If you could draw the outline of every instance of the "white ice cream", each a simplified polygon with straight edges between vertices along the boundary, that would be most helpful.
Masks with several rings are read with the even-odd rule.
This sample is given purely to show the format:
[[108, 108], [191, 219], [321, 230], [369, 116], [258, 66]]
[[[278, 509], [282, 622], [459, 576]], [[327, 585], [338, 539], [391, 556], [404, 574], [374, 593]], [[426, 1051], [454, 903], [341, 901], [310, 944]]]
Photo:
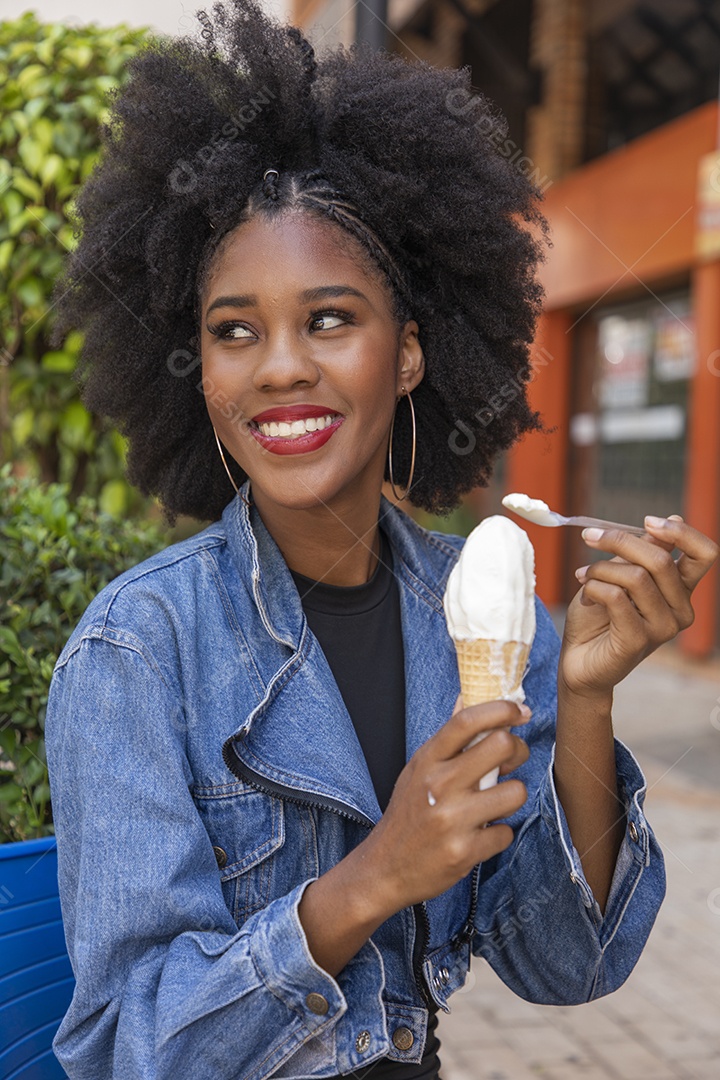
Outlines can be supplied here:
[[557, 526], [561, 524], [552, 513], [546, 503], [538, 499], [533, 499], [523, 493], [512, 493], [505, 496], [502, 500], [503, 506], [529, 521], [545, 526]]
[[457, 563], [450, 574], [444, 598], [445, 612], [449, 631], [454, 640], [486, 640], [532, 644], [536, 628], [534, 595], [535, 581], [533, 548], [525, 531], [504, 516], [491, 516], [479, 524], [469, 535]]

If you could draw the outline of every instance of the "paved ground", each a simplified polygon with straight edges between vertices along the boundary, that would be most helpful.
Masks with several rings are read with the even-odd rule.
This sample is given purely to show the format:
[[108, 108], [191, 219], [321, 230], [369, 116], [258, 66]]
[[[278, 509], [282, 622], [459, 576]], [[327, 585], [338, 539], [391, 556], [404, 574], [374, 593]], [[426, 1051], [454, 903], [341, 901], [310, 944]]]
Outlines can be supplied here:
[[700, 1080], [720, 1080], [720, 668], [688, 665], [668, 647], [649, 659], [616, 690], [615, 731], [635, 752], [649, 781], [646, 812], [665, 851], [668, 880], [667, 896], [645, 950], [626, 984], [614, 994], [587, 1005], [565, 1008], [530, 1005], [511, 993], [485, 962], [476, 963], [465, 988], [452, 999], [453, 1012], [441, 1020], [443, 1080]]

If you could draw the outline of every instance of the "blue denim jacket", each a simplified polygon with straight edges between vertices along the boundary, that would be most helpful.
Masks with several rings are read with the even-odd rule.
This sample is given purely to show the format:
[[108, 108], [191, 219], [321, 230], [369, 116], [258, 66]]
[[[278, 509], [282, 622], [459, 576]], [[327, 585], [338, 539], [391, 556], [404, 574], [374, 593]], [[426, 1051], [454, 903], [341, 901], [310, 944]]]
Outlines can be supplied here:
[[[471, 953], [482, 956], [517, 994], [536, 1003], [582, 1003], [617, 989], [635, 965], [665, 892], [662, 855], [643, 815], [644, 779], [631, 753], [618, 741], [615, 755], [628, 825], [603, 918], [587, 884], [553, 785], [552, 770], [558, 639], [545, 608], [537, 601], [537, 632], [524, 684], [533, 719], [519, 731], [531, 746], [530, 760], [516, 772], [530, 792], [526, 803], [509, 822], [516, 832], [512, 846], [437, 898], [401, 911], [384, 923], [335, 979], [313, 961], [297, 914], [303, 889], [365, 838], [381, 815], [357, 736], [323, 653], [308, 627], [291, 574], [257, 512], [235, 497], [218, 522], [119, 576], [92, 601], [57, 661], [50, 692], [46, 736], [58, 846], [63, 920], [77, 987], [52, 1046], [71, 1080], [167, 1080], [192, 1073], [193, 1080], [252, 1080], [324, 1077], [351, 1072], [381, 1057], [417, 1062], [423, 1053], [429, 1002], [443, 1008], [465, 980]], [[459, 688], [456, 658], [443, 616], [443, 588], [464, 539], [426, 531], [383, 498], [380, 521], [391, 543], [400, 597], [405, 652], [407, 757], [450, 717]], [[391, 1038], [399, 1026], [411, 1029], [411, 1048], [400, 1051]]]

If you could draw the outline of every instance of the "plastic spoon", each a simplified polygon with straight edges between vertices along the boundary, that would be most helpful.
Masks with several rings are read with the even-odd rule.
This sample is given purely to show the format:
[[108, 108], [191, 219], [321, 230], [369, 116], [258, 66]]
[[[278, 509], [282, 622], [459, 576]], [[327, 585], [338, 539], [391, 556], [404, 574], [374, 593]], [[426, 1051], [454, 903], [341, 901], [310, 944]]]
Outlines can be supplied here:
[[580, 516], [566, 517], [554, 511], [550, 510], [547, 504], [540, 500], [530, 498], [526, 495], [518, 493], [512, 493], [502, 499], [502, 505], [519, 516], [541, 526], [552, 527], [564, 526], [595, 527], [602, 529], [618, 529], [634, 535], [647, 535], [642, 527], [628, 525], [590, 517]]

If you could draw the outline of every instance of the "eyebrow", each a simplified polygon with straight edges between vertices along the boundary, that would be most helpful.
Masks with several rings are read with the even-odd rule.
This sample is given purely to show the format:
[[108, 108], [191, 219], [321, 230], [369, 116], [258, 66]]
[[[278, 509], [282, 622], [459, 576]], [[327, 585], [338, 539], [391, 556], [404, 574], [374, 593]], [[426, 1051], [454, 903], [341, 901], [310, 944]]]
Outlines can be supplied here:
[[[367, 302], [367, 297], [360, 291], [348, 285], [327, 285], [306, 290], [300, 293], [298, 297], [300, 301], [304, 303], [347, 295], [354, 296]], [[214, 300], [207, 310], [207, 316], [216, 308], [225, 307], [252, 307], [257, 306], [257, 296], [250, 294], [236, 295], [221, 296]]]

